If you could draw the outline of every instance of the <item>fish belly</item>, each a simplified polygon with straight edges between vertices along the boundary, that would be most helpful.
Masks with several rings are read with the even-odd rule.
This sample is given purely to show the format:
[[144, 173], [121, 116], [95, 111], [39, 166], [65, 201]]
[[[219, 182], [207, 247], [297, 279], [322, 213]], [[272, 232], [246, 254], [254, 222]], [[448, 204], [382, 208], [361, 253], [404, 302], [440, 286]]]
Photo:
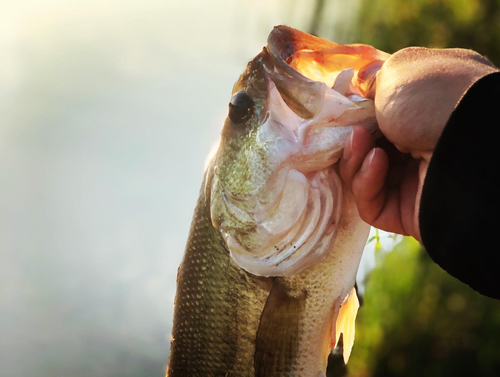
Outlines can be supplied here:
[[[289, 284], [297, 290], [301, 289], [307, 291], [307, 297], [303, 314], [300, 320], [298, 350], [293, 369], [298, 371], [297, 376], [319, 376], [326, 371], [328, 355], [335, 343], [335, 326], [340, 306], [353, 288], [358, 267], [369, 232], [370, 227], [360, 219], [355, 205], [349, 196], [345, 194], [344, 198], [338, 233], [333, 248], [325, 259], [320, 263], [289, 279]], [[354, 322], [355, 318], [350, 318], [348, 320]]]

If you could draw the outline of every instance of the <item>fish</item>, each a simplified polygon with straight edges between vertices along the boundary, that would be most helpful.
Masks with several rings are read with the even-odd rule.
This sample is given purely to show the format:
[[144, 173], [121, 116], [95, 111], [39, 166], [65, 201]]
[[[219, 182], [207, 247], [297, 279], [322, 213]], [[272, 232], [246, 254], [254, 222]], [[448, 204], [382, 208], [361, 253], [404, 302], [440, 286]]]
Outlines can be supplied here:
[[264, 49], [250, 62], [234, 86], [218, 149], [205, 171], [183, 258], [178, 271], [173, 323], [167, 376], [234, 376], [241, 377], [306, 376], [325, 377], [328, 356], [342, 335], [344, 361], [348, 360], [354, 340], [354, 322], [359, 304], [354, 287], [356, 274], [370, 227], [360, 219], [354, 200], [340, 178], [338, 164], [346, 141], [354, 125], [362, 126], [372, 132], [377, 130], [373, 100], [366, 97], [370, 84], [389, 54], [363, 44], [340, 45], [283, 25], [273, 28]]

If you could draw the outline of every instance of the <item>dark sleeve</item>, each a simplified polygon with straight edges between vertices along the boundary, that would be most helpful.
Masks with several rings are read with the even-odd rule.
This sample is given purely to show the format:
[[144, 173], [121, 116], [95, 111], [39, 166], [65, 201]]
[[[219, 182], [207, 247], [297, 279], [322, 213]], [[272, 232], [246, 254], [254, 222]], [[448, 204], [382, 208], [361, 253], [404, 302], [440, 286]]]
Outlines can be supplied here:
[[419, 217], [421, 234], [424, 245], [433, 260], [449, 273], [484, 295], [500, 299], [500, 127], [500, 71], [484, 77], [471, 86], [453, 112], [437, 144], [429, 165], [422, 192]]

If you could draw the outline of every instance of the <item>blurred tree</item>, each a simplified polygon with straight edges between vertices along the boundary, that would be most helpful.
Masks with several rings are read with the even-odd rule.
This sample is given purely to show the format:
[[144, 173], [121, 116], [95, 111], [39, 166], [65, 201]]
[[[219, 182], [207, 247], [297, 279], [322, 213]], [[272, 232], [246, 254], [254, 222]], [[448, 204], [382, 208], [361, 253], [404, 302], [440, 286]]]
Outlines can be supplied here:
[[358, 314], [356, 341], [348, 367], [350, 377], [443, 376], [500, 376], [500, 306], [498, 301], [482, 296], [446, 273], [431, 260], [415, 240], [407, 238], [388, 253], [380, 253], [377, 266], [370, 275], [365, 294], [365, 303]]
[[388, 52], [393, 52], [408, 46], [444, 47], [459, 47], [473, 49], [486, 56], [496, 65], [500, 65], [500, 0], [420, 0], [416, 1], [396, 0], [359, 0], [360, 4], [359, 9], [357, 27], [353, 28], [356, 40], [362, 43], [366, 43]]
[[325, 2], [325, 0], [316, 0], [312, 17], [311, 24], [309, 28], [309, 33], [315, 35], [317, 35], [319, 26], [320, 26], [322, 13], [324, 12]]

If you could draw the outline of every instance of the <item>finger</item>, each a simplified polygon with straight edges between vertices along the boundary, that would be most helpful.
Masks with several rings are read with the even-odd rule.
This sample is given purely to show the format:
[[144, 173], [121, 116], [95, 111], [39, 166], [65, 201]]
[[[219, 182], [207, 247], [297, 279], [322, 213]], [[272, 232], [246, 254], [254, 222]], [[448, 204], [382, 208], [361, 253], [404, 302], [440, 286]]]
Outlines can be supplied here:
[[384, 63], [384, 61], [379, 60], [375, 60], [360, 68], [358, 72], [357, 78], [358, 82], [358, 86], [361, 91], [361, 93], [365, 98], [374, 99], [376, 92], [376, 83], [378, 74]]
[[346, 186], [350, 189], [352, 184], [352, 180], [355, 174], [360, 168], [366, 156], [374, 146], [374, 142], [371, 135], [361, 126], [355, 126], [345, 145], [343, 156], [340, 162], [340, 174]]
[[389, 164], [387, 154], [380, 148], [373, 148], [363, 161], [362, 165], [353, 177], [352, 184], [352, 191], [355, 197], [359, 213], [363, 220], [373, 225], [379, 216], [385, 204], [387, 191], [385, 185]]
[[375, 148], [366, 158], [361, 169], [355, 176], [353, 180], [353, 193], [355, 197], [360, 217], [366, 222], [380, 229], [405, 235], [416, 235], [413, 212], [415, 205], [415, 191], [418, 181], [414, 163], [407, 166], [406, 173], [398, 186], [394, 187], [388, 187], [387, 182], [387, 177], [389, 169], [389, 160], [387, 155], [383, 149]]
[[353, 178], [352, 189], [357, 205], [360, 216], [367, 223], [380, 229], [401, 234], [406, 234], [402, 224], [400, 209], [400, 203], [399, 190], [387, 187], [386, 182], [389, 166], [389, 161], [386, 152], [379, 148], [375, 148], [365, 158], [362, 166]]

